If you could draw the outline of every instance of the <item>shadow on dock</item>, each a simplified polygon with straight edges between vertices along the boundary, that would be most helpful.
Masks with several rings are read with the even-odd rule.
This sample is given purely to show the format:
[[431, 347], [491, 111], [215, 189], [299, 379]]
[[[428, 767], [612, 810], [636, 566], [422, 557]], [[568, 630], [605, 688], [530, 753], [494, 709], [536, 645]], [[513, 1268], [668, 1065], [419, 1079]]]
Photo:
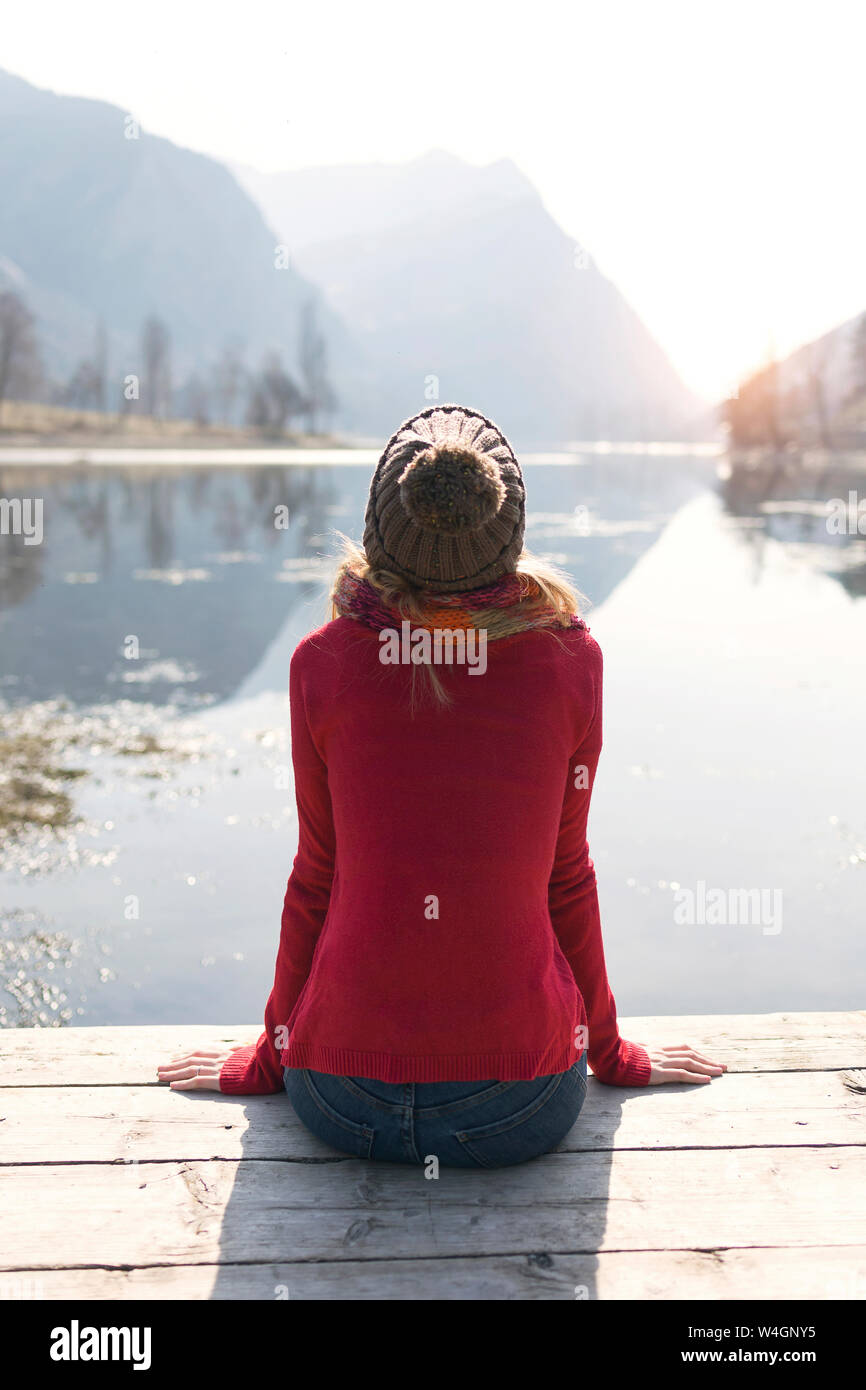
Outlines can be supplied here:
[[261, 1158], [256, 1133], [258, 1101], [240, 1097], [248, 1123], [233, 1185], [226, 1199], [220, 1235], [220, 1265], [209, 1297], [219, 1300], [270, 1299], [430, 1300], [441, 1299], [597, 1299], [597, 1253], [604, 1243], [614, 1138], [628, 1092], [605, 1088], [604, 1106], [597, 1104], [601, 1087], [592, 1080], [581, 1116], [555, 1152], [519, 1166], [492, 1170], [441, 1169], [438, 1178], [425, 1178], [425, 1167], [359, 1160], [333, 1150], [302, 1129], [286, 1096], [286, 1153], [281, 1159]]

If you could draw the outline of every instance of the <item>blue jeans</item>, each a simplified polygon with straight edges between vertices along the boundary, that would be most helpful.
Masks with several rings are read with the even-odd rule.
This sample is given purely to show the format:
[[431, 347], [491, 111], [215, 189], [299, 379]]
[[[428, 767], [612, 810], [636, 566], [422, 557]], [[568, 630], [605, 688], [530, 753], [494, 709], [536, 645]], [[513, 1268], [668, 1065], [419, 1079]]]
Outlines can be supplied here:
[[493, 1081], [410, 1083], [387, 1083], [359, 1077], [335, 1076], [307, 1069], [284, 1068], [284, 1085], [294, 1110], [307, 1129], [333, 1147], [354, 1157], [420, 1165], [435, 1155], [441, 1167], [492, 1168], [520, 1163], [550, 1151], [568, 1134], [583, 1105], [587, 1087], [586, 1053], [568, 1071], [524, 1081]]

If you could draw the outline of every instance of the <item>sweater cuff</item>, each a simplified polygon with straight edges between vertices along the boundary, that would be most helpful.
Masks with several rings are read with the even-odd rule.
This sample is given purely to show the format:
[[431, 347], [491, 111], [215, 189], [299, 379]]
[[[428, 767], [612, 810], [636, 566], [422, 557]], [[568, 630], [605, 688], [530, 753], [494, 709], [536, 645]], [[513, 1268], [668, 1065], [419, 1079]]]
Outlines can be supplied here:
[[242, 1093], [246, 1076], [250, 1065], [255, 1056], [257, 1048], [256, 1043], [238, 1049], [232, 1053], [222, 1066], [219, 1077], [220, 1091], [226, 1093]]
[[619, 1084], [634, 1086], [648, 1086], [651, 1072], [651, 1061], [645, 1048], [639, 1044], [623, 1041], [626, 1057], [623, 1081]]
[[596, 1078], [605, 1084], [623, 1087], [640, 1087], [648, 1085], [651, 1071], [651, 1062], [646, 1049], [640, 1045], [620, 1038], [618, 1059], [613, 1066], [600, 1069], [593, 1068]]

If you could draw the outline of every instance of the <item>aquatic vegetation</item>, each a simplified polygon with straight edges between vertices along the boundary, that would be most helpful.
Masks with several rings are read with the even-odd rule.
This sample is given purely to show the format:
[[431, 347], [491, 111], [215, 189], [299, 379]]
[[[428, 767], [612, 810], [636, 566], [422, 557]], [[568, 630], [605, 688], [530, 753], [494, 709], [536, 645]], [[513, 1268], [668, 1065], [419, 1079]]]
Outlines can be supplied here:
[[48, 736], [29, 733], [19, 734], [5, 730], [0, 722], [0, 830], [15, 835], [28, 826], [67, 826], [74, 820], [73, 801], [63, 785], [86, 775], [84, 768], [57, 766], [55, 742]]
[[145, 754], [166, 753], [172, 751], [152, 733], [144, 733], [132, 737], [123, 747], [116, 750], [121, 756], [137, 756]]
[[91, 847], [85, 842], [99, 839], [110, 824], [83, 814], [73, 795], [76, 786], [106, 788], [106, 781], [171, 780], [178, 767], [196, 763], [210, 754], [211, 736], [176, 718], [174, 710], [127, 701], [82, 708], [60, 699], [16, 705], [0, 705], [0, 871], [11, 870], [30, 878], [65, 868], [112, 863], [117, 854], [116, 846]]

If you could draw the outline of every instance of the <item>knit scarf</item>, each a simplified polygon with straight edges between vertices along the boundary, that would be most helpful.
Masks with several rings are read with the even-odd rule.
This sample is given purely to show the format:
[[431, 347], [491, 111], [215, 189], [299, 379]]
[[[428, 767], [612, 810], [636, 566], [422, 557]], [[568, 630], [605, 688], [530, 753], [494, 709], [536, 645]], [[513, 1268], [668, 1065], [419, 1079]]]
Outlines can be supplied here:
[[[431, 631], [473, 629], [486, 632], [488, 641], [530, 629], [562, 626], [562, 620], [554, 606], [546, 599], [538, 583], [528, 575], [511, 573], [484, 587], [460, 593], [437, 593], [422, 600], [420, 612], [387, 605], [376, 587], [346, 566], [339, 575], [332, 596], [336, 610], [342, 616], [356, 620], [376, 630], [399, 629], [402, 621], [409, 619], [413, 626]], [[583, 621], [575, 614], [571, 620], [571, 627], [585, 627]]]

